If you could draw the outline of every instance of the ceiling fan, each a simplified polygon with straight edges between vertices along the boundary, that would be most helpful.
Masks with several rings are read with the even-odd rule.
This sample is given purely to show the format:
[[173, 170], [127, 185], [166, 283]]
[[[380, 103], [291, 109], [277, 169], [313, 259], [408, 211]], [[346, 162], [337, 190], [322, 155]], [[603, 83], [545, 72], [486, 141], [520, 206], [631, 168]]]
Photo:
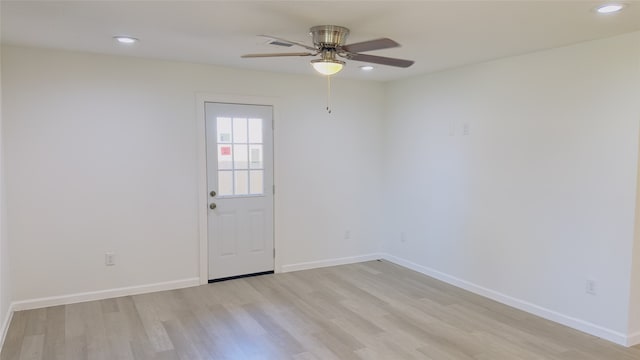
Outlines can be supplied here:
[[248, 54], [242, 56], [242, 58], [251, 58], [297, 56], [313, 56], [320, 55], [319, 59], [311, 60], [311, 63], [316, 71], [324, 75], [332, 75], [338, 73], [344, 66], [345, 62], [336, 58], [336, 56], [351, 60], [397, 67], [406, 68], [412, 65], [415, 61], [364, 54], [362, 52], [391, 48], [401, 46], [396, 42], [387, 38], [383, 38], [350, 44], [345, 44], [347, 38], [349, 34], [350, 30], [345, 27], [332, 25], [321, 25], [310, 28], [310, 33], [312, 36], [314, 46], [312, 46], [268, 35], [261, 35], [275, 40], [287, 46], [295, 45], [303, 48], [309, 50], [308, 52], [286, 53]]

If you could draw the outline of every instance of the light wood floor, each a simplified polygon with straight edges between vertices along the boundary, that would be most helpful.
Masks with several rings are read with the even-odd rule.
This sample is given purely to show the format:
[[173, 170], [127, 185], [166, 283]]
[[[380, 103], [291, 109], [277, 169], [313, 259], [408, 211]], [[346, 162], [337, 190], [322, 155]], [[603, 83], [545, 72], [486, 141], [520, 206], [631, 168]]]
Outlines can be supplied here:
[[625, 348], [488, 300], [387, 262], [373, 262], [241, 279], [191, 288], [19, 312], [14, 314], [0, 360], [39, 359], [182, 359], [186, 360], [205, 359], [295, 359], [299, 360], [364, 359], [400, 360], [405, 359], [461, 360], [540, 359], [597, 360], [640, 359], [640, 348]]

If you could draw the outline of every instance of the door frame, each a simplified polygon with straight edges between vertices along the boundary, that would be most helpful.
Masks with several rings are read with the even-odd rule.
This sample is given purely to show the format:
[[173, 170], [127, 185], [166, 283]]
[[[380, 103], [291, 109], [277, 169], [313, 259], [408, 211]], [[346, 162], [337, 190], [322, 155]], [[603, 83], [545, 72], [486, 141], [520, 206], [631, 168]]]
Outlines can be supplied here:
[[[201, 93], [196, 93], [197, 124], [196, 128], [197, 134], [197, 152], [198, 184], [197, 188], [198, 208], [199, 260], [199, 274], [200, 284], [208, 284], [208, 266], [209, 262], [208, 253], [208, 201], [206, 137], [206, 124], [205, 103], [210, 102], [249, 105], [261, 105], [272, 106], [272, 120], [274, 125], [273, 138], [273, 180], [275, 186], [276, 182], [276, 141], [275, 122], [278, 117], [279, 104], [278, 103], [278, 98], [270, 97], [237, 95], [233, 94]], [[274, 222], [274, 249], [280, 249], [277, 233], [276, 220], [276, 205], [277, 199], [274, 193], [273, 199], [274, 209], [273, 208]], [[274, 273], [281, 273], [280, 253], [276, 250], [274, 260]]]

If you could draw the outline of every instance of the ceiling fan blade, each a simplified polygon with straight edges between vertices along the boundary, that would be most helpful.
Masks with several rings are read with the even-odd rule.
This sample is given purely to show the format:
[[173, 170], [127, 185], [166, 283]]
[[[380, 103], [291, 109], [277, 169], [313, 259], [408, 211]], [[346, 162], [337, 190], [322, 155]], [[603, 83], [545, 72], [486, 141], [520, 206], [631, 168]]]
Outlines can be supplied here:
[[302, 47], [308, 50], [316, 51], [318, 50], [314, 47], [304, 44], [296, 42], [281, 38], [272, 36], [270, 35], [257, 35], [259, 36], [273, 39], [278, 41], [295, 45]]
[[365, 62], [386, 65], [398, 67], [406, 68], [414, 64], [414, 61], [401, 59], [370, 55], [364, 54], [350, 53], [345, 56], [346, 58], [352, 60]]
[[297, 56], [313, 56], [317, 54], [306, 52], [301, 52], [299, 53], [275, 53], [253, 54], [246, 54], [241, 56], [241, 58], [253, 58], [272, 57], [276, 57]]
[[398, 43], [388, 38], [381, 38], [379, 39], [371, 40], [357, 43], [349, 44], [342, 46], [341, 49], [352, 53], [364, 52], [369, 51], [390, 48], [397, 47], [401, 46]]

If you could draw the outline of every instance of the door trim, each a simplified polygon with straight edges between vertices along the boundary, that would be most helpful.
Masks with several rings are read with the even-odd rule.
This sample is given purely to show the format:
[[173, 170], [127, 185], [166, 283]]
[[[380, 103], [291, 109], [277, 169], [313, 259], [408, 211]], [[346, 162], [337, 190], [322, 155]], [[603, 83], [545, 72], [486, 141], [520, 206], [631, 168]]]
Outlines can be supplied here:
[[[273, 170], [274, 184], [276, 184], [277, 174], [276, 170], [277, 166], [276, 151], [277, 147], [275, 127], [275, 121], [279, 118], [278, 113], [280, 107], [278, 103], [278, 98], [270, 97], [236, 95], [232, 94], [201, 93], [196, 93], [197, 124], [196, 128], [197, 134], [197, 153], [198, 183], [197, 187], [198, 209], [199, 259], [199, 277], [201, 285], [208, 283], [208, 229], [207, 225], [208, 203], [206, 148], [206, 130], [205, 103], [210, 102], [250, 105], [261, 105], [272, 106], [273, 112], [272, 122], [274, 122], [273, 141]], [[276, 211], [277, 207], [277, 198], [274, 193], [273, 204], [274, 202], [274, 249], [280, 249], [279, 238], [277, 235], [278, 231], [275, 219], [277, 215]], [[276, 251], [274, 258], [274, 273], [280, 273], [282, 267], [280, 259], [279, 251]]]

